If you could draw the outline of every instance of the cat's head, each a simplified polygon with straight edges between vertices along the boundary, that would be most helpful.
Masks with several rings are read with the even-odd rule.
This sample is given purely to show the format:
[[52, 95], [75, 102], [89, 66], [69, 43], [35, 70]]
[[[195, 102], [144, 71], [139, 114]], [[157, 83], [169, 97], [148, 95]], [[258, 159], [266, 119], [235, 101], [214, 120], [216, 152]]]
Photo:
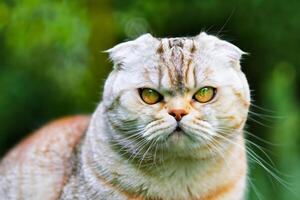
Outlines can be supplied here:
[[149, 34], [145, 34], [134, 40], [122, 43], [108, 50], [110, 57], [114, 64], [114, 69], [106, 81], [103, 98], [103, 104], [105, 108], [105, 119], [112, 130], [111, 139], [121, 150], [140, 158], [151, 158], [158, 148], [166, 153], [178, 156], [201, 156], [220, 151], [228, 145], [237, 135], [241, 133], [246, 120], [250, 101], [249, 87], [246, 79], [240, 68], [240, 60], [243, 53], [240, 49], [230, 43], [205, 33], [202, 33], [195, 37], [169, 38], [155, 38]]

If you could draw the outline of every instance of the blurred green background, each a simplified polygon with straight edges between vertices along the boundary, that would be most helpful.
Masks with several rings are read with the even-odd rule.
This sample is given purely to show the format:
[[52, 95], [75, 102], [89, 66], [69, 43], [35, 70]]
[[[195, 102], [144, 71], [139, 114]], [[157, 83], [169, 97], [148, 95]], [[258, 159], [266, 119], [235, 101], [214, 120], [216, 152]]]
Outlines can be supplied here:
[[[248, 121], [247, 134], [249, 151], [256, 154], [266, 161], [265, 166], [287, 182], [282, 184], [270, 175], [269, 171], [250, 160], [250, 178], [248, 199], [289, 200], [299, 199], [300, 185], [300, 119], [299, 104], [300, 96], [299, 87], [300, 43], [300, 1], [266, 0], [226, 0], [212, 0], [208, 1], [196, 0], [183, 1], [177, 0], [150, 0], [144, 1], [120, 0], [0, 0], [0, 151], [0, 157], [22, 138], [48, 121], [62, 116], [80, 113], [91, 113], [99, 102], [104, 81], [112, 66], [106, 55], [101, 52], [120, 42], [133, 38], [147, 31], [158, 37], [183, 36], [193, 36], [203, 30], [232, 42], [250, 54], [243, 59], [243, 70], [246, 74], [250, 83], [254, 105]], [[274, 162], [275, 167], [270, 166], [271, 162], [261, 150], [265, 151]]]

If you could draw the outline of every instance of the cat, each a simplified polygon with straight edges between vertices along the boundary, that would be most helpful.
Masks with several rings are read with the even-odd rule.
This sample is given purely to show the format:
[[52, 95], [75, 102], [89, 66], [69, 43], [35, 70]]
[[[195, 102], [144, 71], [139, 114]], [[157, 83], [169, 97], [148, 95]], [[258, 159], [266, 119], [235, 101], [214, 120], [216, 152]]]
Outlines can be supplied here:
[[10, 200], [16, 199], [45, 200], [97, 199], [104, 200], [244, 200], [247, 186], [247, 162], [243, 134], [243, 130], [247, 117], [250, 104], [250, 94], [247, 80], [240, 66], [240, 60], [244, 52], [232, 44], [203, 32], [194, 37], [156, 38], [149, 34], [145, 34], [134, 40], [119, 44], [107, 51], [114, 66], [105, 83], [102, 100], [91, 117], [87, 116], [77, 116], [69, 117], [50, 123], [19, 144], [4, 157], [0, 166], [0, 198]]

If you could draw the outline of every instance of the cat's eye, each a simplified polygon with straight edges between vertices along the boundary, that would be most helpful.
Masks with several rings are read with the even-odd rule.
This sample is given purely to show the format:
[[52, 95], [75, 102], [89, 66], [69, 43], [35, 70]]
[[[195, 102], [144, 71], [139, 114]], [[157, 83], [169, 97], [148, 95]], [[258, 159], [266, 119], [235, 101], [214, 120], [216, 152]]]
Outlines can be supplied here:
[[145, 103], [150, 104], [155, 104], [162, 100], [162, 95], [153, 89], [147, 88], [141, 88], [143, 89], [139, 89], [139, 92], [142, 99]]
[[212, 100], [214, 97], [216, 93], [216, 88], [208, 86], [200, 88], [196, 93], [195, 92], [194, 99], [201, 103], [206, 103]]

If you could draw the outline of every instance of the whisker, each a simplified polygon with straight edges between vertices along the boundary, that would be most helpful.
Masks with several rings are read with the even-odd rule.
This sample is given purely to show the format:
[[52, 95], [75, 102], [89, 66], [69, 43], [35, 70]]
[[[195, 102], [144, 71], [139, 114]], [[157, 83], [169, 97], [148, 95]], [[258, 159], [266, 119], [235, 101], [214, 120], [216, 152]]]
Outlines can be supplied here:
[[153, 140], [147, 149], [144, 153], [141, 159], [140, 160], [139, 164], [138, 169], [140, 169], [142, 163], [148, 153], [148, 152], [151, 148], [153, 144], [155, 141], [156, 140]]
[[135, 153], [131, 153], [133, 154], [129, 157], [128, 161], [133, 161], [136, 157], [140, 155], [141, 152], [145, 147], [148, 142], [148, 141], [144, 139], [145, 140], [143, 140], [137, 144], [138, 145], [134, 148], [139, 151]]
[[272, 126], [265, 124], [264, 123], [257, 120], [253, 118], [252, 118], [249, 114], [248, 119], [264, 127], [269, 128], [274, 128]]
[[256, 105], [252, 102], [250, 103], [251, 105], [251, 107], [253, 107], [265, 112], [271, 113], [275, 113], [273, 114], [278, 113], [276, 111], [264, 108], [260, 106]]
[[259, 199], [257, 200], [261, 200], [265, 198], [262, 198], [262, 194], [259, 192], [257, 188], [253, 182], [250, 177], [247, 176], [247, 179], [253, 189], [255, 196]]
[[[262, 147], [255, 143], [245, 138], [243, 139], [247, 142], [246, 143], [251, 145], [255, 147], [261, 151], [266, 157], [270, 162], [272, 164], [271, 166], [275, 168], [275, 165], [273, 161], [270, 157], [265, 151], [269, 151], [269, 152], [271, 151], [267, 149], [263, 147]], [[233, 135], [232, 133], [223, 131], [218, 131], [219, 133], [224, 134], [226, 135], [224, 136], [228, 136]]]
[[[248, 155], [251, 156], [248, 158], [255, 162], [258, 164], [270, 175], [282, 185], [289, 190], [290, 190], [290, 184], [286, 181], [277, 175], [278, 171], [278, 170], [274, 168], [274, 167], [264, 160], [259, 156], [251, 149], [249, 149], [246, 145], [246, 149], [245, 149]], [[237, 146], [239, 148], [244, 149], [241, 145], [228, 139], [225, 137], [219, 134], [218, 133], [217, 137], [221, 137], [222, 138], [226, 141], [232, 144]], [[276, 171], [276, 173], [274, 172], [272, 170]], [[269, 167], [271, 168], [268, 168]]]
[[157, 154], [156, 156], [157, 152], [157, 147], [160, 145], [158, 144], [159, 138], [157, 138], [155, 144], [154, 143], [155, 147], [154, 156], [153, 160], [153, 164], [157, 167], [156, 165], [156, 161], [157, 157], [156, 159]]
[[[244, 129], [243, 132], [252, 137], [268, 145], [275, 146], [282, 146], [281, 144], [273, 143], [261, 138], [261, 137], [258, 136], [252, 133], [251, 132]], [[223, 131], [228, 131], [228, 133], [232, 133], [232, 132], [237, 130], [234, 128], [227, 127], [223, 126], [220, 126], [216, 128], [219, 129]]]
[[260, 113], [250, 110], [248, 112], [253, 115], [257, 116], [265, 120], [276, 119], [283, 119], [286, 117], [280, 116], [271, 115], [265, 114]]
[[256, 135], [246, 130], [243, 130], [243, 132], [244, 132], [248, 135], [255, 138], [256, 139], [268, 145], [275, 146], [283, 146], [281, 144], [273, 143], [263, 139]]
[[[269, 151], [269, 150], [260, 146], [249, 140], [245, 139], [245, 141], [259, 149], [267, 158], [271, 163], [271, 164], [270, 164], [256, 154], [252, 149], [248, 149], [250, 150], [256, 155], [257, 155], [257, 157], [270, 167], [274, 170], [278, 171], [276, 172], [278, 173], [282, 173], [280, 172], [275, 168], [275, 164], [274, 163], [267, 153], [264, 151]], [[229, 133], [227, 132], [218, 131], [218, 133], [220, 133], [222, 137], [227, 138], [223, 136], [222, 134], [225, 134], [226, 137], [227, 134], [227, 137]], [[249, 148], [247, 145], [246, 148]], [[272, 164], [273, 164], [273, 166], [271, 165]]]
[[213, 138], [212, 142], [211, 140], [211, 146], [212, 144], [214, 148], [212, 149], [214, 150], [218, 151], [217, 152], [222, 158], [223, 159], [228, 170], [230, 169], [230, 165], [228, 163], [227, 159], [226, 159], [224, 154], [222, 152], [224, 151], [224, 147], [216, 140]]

